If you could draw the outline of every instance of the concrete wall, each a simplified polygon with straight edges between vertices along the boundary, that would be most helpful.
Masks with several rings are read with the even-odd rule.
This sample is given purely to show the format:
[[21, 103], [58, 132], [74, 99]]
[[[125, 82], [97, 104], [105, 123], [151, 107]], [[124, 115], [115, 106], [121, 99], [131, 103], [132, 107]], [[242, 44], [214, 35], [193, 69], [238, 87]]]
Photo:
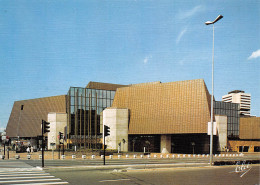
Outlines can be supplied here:
[[103, 111], [103, 125], [106, 125], [110, 127], [110, 136], [107, 136], [105, 141], [107, 146], [107, 149], [118, 149], [119, 145], [119, 143], [121, 144], [120, 151], [128, 152], [128, 109], [122, 109], [112, 108], [108, 108]]
[[218, 151], [225, 151], [225, 149], [227, 146], [227, 116], [221, 115], [217, 115], [215, 116], [217, 127], [217, 133], [219, 141], [219, 146]]
[[161, 150], [160, 148], [161, 152], [162, 153], [170, 153], [171, 151], [171, 135], [161, 135]]
[[[50, 132], [48, 134], [48, 149], [56, 149], [59, 144], [59, 140], [58, 138], [59, 132], [62, 132], [64, 136], [64, 128], [67, 124], [67, 114], [65, 113], [49, 113], [48, 116], [48, 122], [50, 122]], [[51, 147], [50, 143], [55, 143], [55, 146]]]

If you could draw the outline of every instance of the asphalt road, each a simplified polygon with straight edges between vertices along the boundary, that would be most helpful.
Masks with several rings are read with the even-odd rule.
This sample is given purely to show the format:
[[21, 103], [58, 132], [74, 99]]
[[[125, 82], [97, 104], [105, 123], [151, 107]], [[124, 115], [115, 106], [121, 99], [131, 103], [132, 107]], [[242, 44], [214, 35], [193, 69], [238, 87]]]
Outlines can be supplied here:
[[[247, 184], [252, 185], [260, 184], [260, 165], [253, 165], [243, 166], [246, 168], [241, 170], [236, 170], [238, 166], [235, 165], [231, 166], [215, 166], [211, 167], [202, 163], [196, 163], [202, 166], [197, 166], [194, 162], [194, 166], [189, 166], [183, 162], [175, 163], [170, 167], [166, 164], [151, 164], [150, 169], [145, 165], [132, 164], [110, 165], [103, 166], [103, 165], [75, 165], [75, 161], [62, 161], [64, 166], [59, 165], [57, 166], [50, 166], [43, 169], [37, 168], [27, 164], [35, 162], [30, 160], [25, 161], [17, 160], [0, 160], [0, 184], [69, 184], [82, 185], [89, 184], [94, 185], [98, 184], [113, 185], [121, 184], [150, 185], [160, 185], [175, 184], [179, 185], [186, 184], [190, 184], [231, 185]], [[137, 160], [129, 160], [128, 162], [139, 161]], [[158, 162], [156, 158], [155, 160], [150, 160], [153, 162]], [[125, 159], [120, 162], [125, 163]], [[166, 158], [164, 162], [169, 161]], [[78, 160], [78, 162], [82, 162], [82, 160]], [[48, 162], [55, 162], [51, 160]]]
[[251, 166], [243, 171], [239, 172], [235, 172], [235, 166], [215, 167], [205, 167], [183, 168], [154, 169], [145, 169], [143, 170], [129, 169], [124, 172], [119, 171], [115, 170], [96, 170], [90, 171], [79, 170], [50, 169], [46, 171], [54, 176], [72, 184], [79, 185], [103, 185], [101, 184], [108, 185], [119, 185], [123, 184], [130, 185], [171, 185], [194, 184], [227, 185], [246, 185], [256, 185], [260, 184], [259, 177], [260, 169], [259, 165]]

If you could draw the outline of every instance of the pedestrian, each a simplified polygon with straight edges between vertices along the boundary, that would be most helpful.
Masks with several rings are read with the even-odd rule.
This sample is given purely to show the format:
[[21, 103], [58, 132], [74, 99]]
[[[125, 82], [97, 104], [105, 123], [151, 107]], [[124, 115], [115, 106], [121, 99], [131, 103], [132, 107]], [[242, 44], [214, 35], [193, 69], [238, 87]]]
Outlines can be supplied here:
[[27, 149], [27, 153], [30, 153], [30, 148], [28, 147]]

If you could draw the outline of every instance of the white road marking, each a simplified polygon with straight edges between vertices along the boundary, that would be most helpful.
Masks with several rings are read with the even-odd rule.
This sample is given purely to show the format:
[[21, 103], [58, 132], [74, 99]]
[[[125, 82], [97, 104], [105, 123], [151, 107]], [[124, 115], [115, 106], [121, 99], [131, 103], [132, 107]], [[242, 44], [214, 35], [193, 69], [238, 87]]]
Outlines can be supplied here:
[[25, 171], [19, 172], [15, 171], [11, 171], [9, 172], [0, 172], [0, 176], [2, 174], [17, 174], [22, 173], [24, 174], [29, 173], [38, 174], [45, 173], [41, 171]]
[[[28, 183], [25, 185], [47, 185], [60, 184], [68, 184], [68, 182], [47, 182], [45, 183]], [[11, 184], [14, 185], [22, 185], [20, 184]]]
[[16, 174], [6, 175], [8, 174], [4, 175], [0, 175], [0, 177], [5, 177], [10, 176], [8, 177], [17, 176], [40, 176], [49, 175], [49, 173], [45, 173], [41, 174]]
[[9, 178], [11, 177], [5, 178], [0, 178], [0, 180], [2, 180], [9, 179], [7, 180], [16, 179], [28, 179], [41, 178], [52, 178], [56, 176], [35, 176], [33, 177], [13, 177]]
[[240, 176], [241, 178], [248, 172], [252, 169], [252, 167], [250, 168]]
[[42, 179], [28, 180], [18, 180], [4, 181], [0, 181], [0, 183], [7, 183], [22, 182], [26, 182], [41, 181], [51, 181], [49, 180], [54, 181], [58, 181], [62, 179], [56, 178], [54, 179]]
[[116, 179], [114, 180], [102, 180], [98, 182], [110, 182], [123, 181], [128, 181], [132, 179]]

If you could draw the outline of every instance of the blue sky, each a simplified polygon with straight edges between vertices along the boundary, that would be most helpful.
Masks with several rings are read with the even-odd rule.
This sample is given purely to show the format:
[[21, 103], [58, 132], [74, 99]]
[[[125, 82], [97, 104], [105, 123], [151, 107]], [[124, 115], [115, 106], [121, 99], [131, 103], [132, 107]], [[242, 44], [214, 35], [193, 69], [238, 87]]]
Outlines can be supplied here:
[[159, 1], [153, 0], [122, 0], [98, 1], [90, 0], [86, 1], [44, 0], [0, 0], [0, 76], [1, 80], [0, 87], [0, 128], [4, 128], [8, 121], [14, 101], [66, 94], [70, 86], [76, 86], [83, 87], [90, 81], [124, 84], [130, 84], [157, 81], [166, 82], [196, 79], [204, 79], [209, 90], [211, 92], [212, 35], [212, 27], [204, 24], [208, 20], [212, 21], [221, 13], [224, 17], [215, 26], [215, 84], [214, 92], [216, 100], [221, 100], [222, 96], [233, 90], [239, 89], [251, 94], [252, 102], [251, 114], [260, 116], [260, 1], [256, 0], [244, 1], [240, 0], [221, 1], [163, 0]]

